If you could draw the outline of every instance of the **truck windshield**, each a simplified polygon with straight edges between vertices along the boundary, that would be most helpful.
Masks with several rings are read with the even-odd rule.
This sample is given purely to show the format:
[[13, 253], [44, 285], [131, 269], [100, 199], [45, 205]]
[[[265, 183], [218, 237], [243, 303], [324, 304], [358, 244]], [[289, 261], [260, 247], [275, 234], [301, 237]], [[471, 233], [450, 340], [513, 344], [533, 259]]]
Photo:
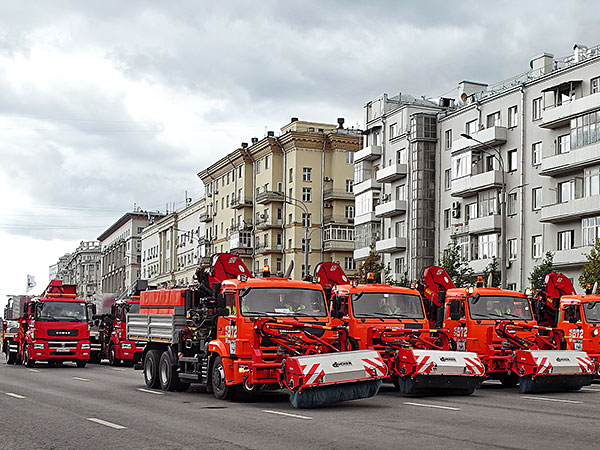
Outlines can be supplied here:
[[43, 321], [86, 322], [87, 320], [87, 310], [85, 302], [71, 302], [49, 301], [41, 302], [37, 308], [36, 320]]
[[584, 311], [587, 322], [594, 323], [600, 323], [600, 301], [593, 301], [595, 302], [584, 303]]
[[324, 296], [322, 291], [313, 289], [289, 288], [262, 288], [254, 287], [240, 298], [242, 316], [299, 316], [326, 317], [327, 313]]
[[420, 319], [424, 318], [424, 314], [420, 297], [416, 295], [399, 293], [375, 292], [362, 292], [352, 296], [353, 315], [358, 318], [365, 317], [386, 317], [403, 318]]
[[482, 295], [477, 298], [477, 296], [469, 297], [469, 304], [470, 314], [472, 319], [511, 320], [517, 319], [526, 320], [532, 320], [532, 316], [529, 303], [527, 299], [519, 297], [503, 296]]

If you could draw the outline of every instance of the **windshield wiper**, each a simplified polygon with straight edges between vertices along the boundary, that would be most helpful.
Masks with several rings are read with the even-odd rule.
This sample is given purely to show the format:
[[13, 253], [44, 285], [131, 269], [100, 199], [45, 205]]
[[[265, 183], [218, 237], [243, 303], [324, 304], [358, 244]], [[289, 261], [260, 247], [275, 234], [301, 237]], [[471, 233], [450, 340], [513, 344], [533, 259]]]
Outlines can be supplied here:
[[494, 313], [480, 314], [482, 313], [473, 313], [471, 314], [472, 318], [488, 319], [492, 318], [488, 316], [491, 316], [499, 318], [503, 318], [502, 316]]
[[279, 314], [271, 312], [255, 311], [243, 311], [242, 314], [244, 315], [248, 315], [267, 316], [276, 316]]
[[399, 313], [378, 313], [379, 315], [387, 317], [394, 317], [408, 319], [417, 319], [422, 317], [416, 317], [412, 315], [410, 315]]
[[58, 319], [54, 317], [39, 317], [35, 319], [37, 320], [44, 321], [58, 321]]
[[504, 316], [506, 316], [517, 319], [520, 319], [527, 320], [522, 317], [518, 315], [510, 313], [505, 313]]

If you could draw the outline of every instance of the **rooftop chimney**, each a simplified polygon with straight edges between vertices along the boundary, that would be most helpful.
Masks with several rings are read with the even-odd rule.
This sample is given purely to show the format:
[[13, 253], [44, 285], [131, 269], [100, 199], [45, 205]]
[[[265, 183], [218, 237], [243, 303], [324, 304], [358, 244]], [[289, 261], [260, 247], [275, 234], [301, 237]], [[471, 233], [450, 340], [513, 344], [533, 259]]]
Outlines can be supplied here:
[[258, 142], [258, 138], [256, 137], [255, 137], [251, 138], [251, 140], [252, 144], [256, 144]]
[[534, 75], [544, 75], [549, 73], [553, 71], [554, 65], [554, 55], [549, 53], [543, 53], [533, 58], [530, 62], [530, 68], [535, 72]]
[[579, 62], [583, 60], [585, 56], [585, 53], [588, 49], [588, 47], [584, 45], [575, 43], [573, 47], [574, 55], [574, 61], [575, 63]]
[[339, 129], [343, 129], [344, 128], [343, 123], [344, 125], [345, 119], [343, 118], [339, 118], [337, 119], [338, 127]]
[[458, 85], [458, 94], [460, 99], [464, 102], [470, 97], [475, 94], [478, 94], [486, 91], [488, 85], [484, 83], [462, 80]]
[[297, 117], [292, 117], [290, 121], [291, 123], [296, 122], [299, 120]]
[[275, 134], [274, 131], [268, 131], [267, 134], [268, 137], [274, 137]]
[[245, 149], [248, 147], [248, 143], [244, 142], [242, 142], [241, 145], [242, 148]]

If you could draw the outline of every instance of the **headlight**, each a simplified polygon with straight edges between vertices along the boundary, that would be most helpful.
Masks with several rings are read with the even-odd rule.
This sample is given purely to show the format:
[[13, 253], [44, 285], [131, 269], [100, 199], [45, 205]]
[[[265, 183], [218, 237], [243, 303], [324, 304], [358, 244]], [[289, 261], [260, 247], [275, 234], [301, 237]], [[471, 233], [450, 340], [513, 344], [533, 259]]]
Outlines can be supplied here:
[[124, 349], [131, 349], [132, 347], [131, 343], [123, 343], [122, 345], [121, 343], [121, 348]]
[[39, 350], [44, 349], [45, 346], [44, 343], [35, 343], [34, 342], [33, 347], [35, 350]]
[[90, 344], [88, 343], [85, 343], [81, 344], [81, 349], [90, 349]]
[[592, 334], [593, 336], [597, 336], [600, 332], [598, 328], [595, 328], [592, 332]]

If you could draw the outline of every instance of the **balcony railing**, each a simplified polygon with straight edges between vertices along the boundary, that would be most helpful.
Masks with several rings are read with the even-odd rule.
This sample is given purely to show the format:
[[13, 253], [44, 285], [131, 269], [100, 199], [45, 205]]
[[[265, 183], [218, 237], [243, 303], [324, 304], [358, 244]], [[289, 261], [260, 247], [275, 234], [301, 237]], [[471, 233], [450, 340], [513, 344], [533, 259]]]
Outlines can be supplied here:
[[348, 192], [344, 189], [325, 188], [324, 193], [324, 200], [327, 201], [338, 199], [345, 200], [354, 200], [354, 192]]
[[258, 244], [255, 248], [255, 253], [281, 253], [284, 247], [280, 244], [269, 244], [271, 243], [266, 244], [262, 243], [264, 244]]
[[231, 200], [231, 204], [230, 202], [231, 207], [235, 209], [239, 209], [248, 206], [252, 206], [252, 199], [250, 198], [240, 197], [242, 198], [236, 197], [234, 196]]
[[396, 163], [386, 167], [382, 168], [376, 171], [376, 181], [381, 183], [382, 182], [390, 182], [401, 179], [407, 176], [407, 164]]
[[354, 245], [355, 245], [354, 241], [329, 240], [324, 240], [323, 245], [323, 251], [354, 251]]
[[455, 197], [466, 197], [478, 192], [479, 191], [491, 189], [502, 185], [502, 173], [499, 169], [478, 174], [462, 177], [451, 181], [451, 195]]
[[375, 216], [379, 218], [388, 217], [392, 217], [406, 212], [406, 200], [393, 200], [380, 204], [375, 207]]
[[378, 145], [369, 145], [354, 153], [354, 163], [367, 160], [375, 160], [381, 157], [382, 153], [382, 147]]
[[576, 171], [580, 170], [588, 166], [600, 163], [600, 142], [580, 148], [572, 149], [566, 153], [558, 154], [546, 157], [542, 159], [541, 170], [542, 175], [554, 176]]
[[256, 202], [259, 204], [264, 204], [272, 202], [283, 202], [284, 198], [284, 194], [279, 191], [263, 191], [256, 196]]
[[542, 114], [542, 120], [539, 127], [552, 129], [567, 125], [571, 119], [578, 116], [597, 109], [600, 104], [600, 93], [596, 93], [575, 99], [557, 106], [550, 107], [545, 109]]
[[256, 229], [279, 228], [281, 228], [283, 221], [282, 219], [275, 219], [268, 217], [264, 217], [262, 218], [258, 218], [256, 222]]
[[370, 189], [375, 189], [380, 190], [381, 186], [379, 182], [378, 183], [375, 177], [371, 178], [370, 178], [358, 183], [355, 182], [354, 186], [353, 187], [353, 194], [356, 195]]
[[376, 242], [376, 252], [385, 252], [400, 251], [406, 249], [406, 237], [394, 237], [387, 239], [381, 240]]
[[571, 200], [567, 202], [543, 206], [542, 208], [540, 222], [546, 222], [555, 223], [567, 221], [593, 215], [600, 215], [600, 196], [595, 195], [592, 196]]
[[495, 231], [500, 230], [501, 226], [501, 215], [497, 214], [485, 216], [475, 218], [471, 218], [468, 223], [468, 232], [471, 234], [482, 234]]
[[485, 148], [486, 144], [487, 145], [492, 147], [506, 143], [507, 139], [507, 127], [495, 126], [489, 128], [483, 129], [471, 134], [471, 137], [483, 143], [481, 144], [472, 139], [469, 139], [462, 137], [452, 142], [452, 153], [453, 155], [461, 151], [469, 148], [473, 150]]
[[354, 222], [354, 218], [348, 218], [344, 216], [340, 215], [335, 215], [332, 214], [328, 215], [324, 215], [324, 224], [336, 223], [337, 224], [353, 224]]

